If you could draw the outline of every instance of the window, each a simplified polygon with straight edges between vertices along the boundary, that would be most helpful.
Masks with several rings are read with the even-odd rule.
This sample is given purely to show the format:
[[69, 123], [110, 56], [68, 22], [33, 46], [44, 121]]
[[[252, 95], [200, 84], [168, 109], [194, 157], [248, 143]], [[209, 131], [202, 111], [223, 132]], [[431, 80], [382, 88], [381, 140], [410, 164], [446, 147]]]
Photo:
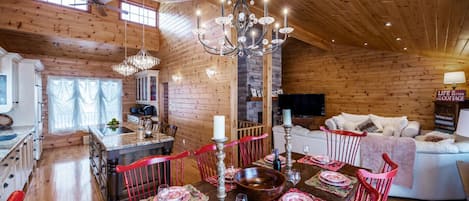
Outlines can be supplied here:
[[49, 113], [49, 132], [58, 134], [80, 130], [87, 130], [88, 126], [108, 123], [113, 117], [120, 121], [122, 118], [122, 80], [106, 79], [80, 78], [48, 76], [47, 89]]
[[[87, 4], [86, 6], [87, 0], [39, 0], [41, 1], [56, 4], [61, 5], [63, 6], [77, 9], [87, 11], [89, 10], [89, 6]], [[83, 5], [72, 5], [70, 4], [85, 4]]]
[[128, 12], [128, 14], [121, 13], [121, 19], [129, 21], [154, 27], [156, 27], [156, 11], [153, 9], [148, 8], [128, 3], [124, 2], [121, 2], [121, 9]]

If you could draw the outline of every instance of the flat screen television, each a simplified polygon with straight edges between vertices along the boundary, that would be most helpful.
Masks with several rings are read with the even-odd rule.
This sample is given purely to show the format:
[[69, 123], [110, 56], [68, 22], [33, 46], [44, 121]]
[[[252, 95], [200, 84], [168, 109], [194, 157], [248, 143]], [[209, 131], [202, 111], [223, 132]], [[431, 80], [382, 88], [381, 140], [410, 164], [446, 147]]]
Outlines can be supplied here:
[[297, 117], [320, 116], [325, 116], [325, 94], [283, 94], [279, 96], [279, 105], [280, 109], [291, 109], [292, 115]]

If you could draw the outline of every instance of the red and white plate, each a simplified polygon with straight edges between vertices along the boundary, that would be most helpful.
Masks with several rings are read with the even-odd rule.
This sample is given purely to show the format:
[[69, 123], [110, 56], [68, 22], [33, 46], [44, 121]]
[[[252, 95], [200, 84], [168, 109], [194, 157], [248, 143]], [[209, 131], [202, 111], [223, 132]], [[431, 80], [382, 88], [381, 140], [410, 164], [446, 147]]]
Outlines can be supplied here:
[[311, 197], [310, 197], [303, 193], [294, 192], [290, 192], [285, 194], [280, 198], [280, 201], [313, 201], [315, 200]]
[[323, 171], [319, 176], [319, 180], [324, 183], [335, 186], [339, 186], [341, 187], [343, 186], [347, 186], [351, 184], [351, 180], [347, 177], [339, 173], [330, 171]]
[[311, 155], [311, 160], [314, 162], [322, 164], [329, 164], [331, 161], [329, 156], [323, 155], [313, 155], [312, 157]]
[[163, 197], [165, 201], [189, 201], [191, 197], [190, 193], [186, 188], [179, 186], [173, 186], [169, 188], [169, 191], [162, 192], [164, 193], [162, 194], [158, 194], [154, 199], [154, 201], [158, 201], [159, 196], [160, 197]]
[[[269, 163], [273, 163], [273, 161], [275, 157], [275, 155], [273, 154], [271, 154], [266, 156], [265, 155], [264, 160]], [[286, 158], [282, 156], [279, 156], [279, 160], [280, 160], [282, 165], [285, 164], [286, 164]]]

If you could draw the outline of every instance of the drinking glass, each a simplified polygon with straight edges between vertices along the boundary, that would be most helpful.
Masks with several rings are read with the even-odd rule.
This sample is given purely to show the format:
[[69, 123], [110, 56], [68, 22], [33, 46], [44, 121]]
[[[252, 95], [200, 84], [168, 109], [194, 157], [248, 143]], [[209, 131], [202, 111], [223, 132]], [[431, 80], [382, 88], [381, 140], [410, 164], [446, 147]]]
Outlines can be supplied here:
[[247, 195], [242, 193], [238, 193], [236, 196], [236, 201], [248, 201]]
[[303, 151], [306, 157], [307, 155], [308, 157], [308, 154], [310, 150], [309, 146], [308, 145], [304, 145], [303, 150]]
[[289, 178], [289, 181], [293, 183], [294, 187], [298, 184], [301, 179], [301, 175], [300, 171], [296, 170], [297, 169], [292, 169], [289, 175], [288, 174]]
[[157, 197], [158, 195], [158, 201], [164, 201], [168, 198], [164, 195], [167, 195], [169, 192], [169, 185], [167, 184], [160, 184], [158, 187], [158, 192]]

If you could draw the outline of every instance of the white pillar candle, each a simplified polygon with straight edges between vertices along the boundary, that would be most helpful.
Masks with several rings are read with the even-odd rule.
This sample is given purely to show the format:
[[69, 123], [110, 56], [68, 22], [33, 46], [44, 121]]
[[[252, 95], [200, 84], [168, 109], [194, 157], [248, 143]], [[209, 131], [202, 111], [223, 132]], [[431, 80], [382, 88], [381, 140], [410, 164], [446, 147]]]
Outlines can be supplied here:
[[286, 126], [290, 126], [292, 125], [291, 114], [291, 110], [289, 109], [284, 109], [283, 111], [282, 109], [283, 117], [283, 124]]
[[216, 139], [224, 139], [225, 137], [225, 117], [221, 115], [215, 115], [214, 118], [214, 129], [213, 138]]
[[288, 27], [288, 10], [285, 8], [283, 12], [284, 12], [284, 26], [285, 28]]

